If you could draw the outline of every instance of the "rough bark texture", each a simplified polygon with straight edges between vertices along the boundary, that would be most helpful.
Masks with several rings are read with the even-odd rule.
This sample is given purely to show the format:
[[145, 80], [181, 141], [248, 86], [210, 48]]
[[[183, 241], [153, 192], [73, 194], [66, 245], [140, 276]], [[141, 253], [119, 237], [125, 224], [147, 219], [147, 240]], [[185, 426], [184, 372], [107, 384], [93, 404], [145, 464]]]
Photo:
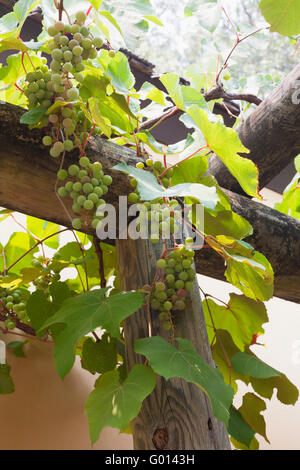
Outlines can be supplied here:
[[[134, 422], [133, 427], [134, 446], [136, 450], [171, 450], [191, 449], [206, 450], [230, 449], [228, 437], [225, 426], [214, 417], [208, 397], [200, 388], [179, 378], [168, 380], [158, 377], [155, 390], [144, 402], [140, 413]], [[122, 289], [127, 290], [140, 288], [145, 284], [151, 284], [156, 270], [156, 262], [163, 250], [162, 245], [153, 245], [146, 240], [117, 240], [119, 269]], [[199, 291], [196, 282], [188, 308], [183, 312], [178, 312], [174, 319], [176, 337], [183, 337], [191, 341], [199, 353], [210, 365], [214, 366], [207, 336]], [[127, 358], [129, 369], [136, 364], [145, 362], [145, 358], [134, 353], [133, 346], [135, 339], [148, 337], [148, 326], [146, 309], [142, 309], [126, 320], [125, 337], [127, 348]], [[152, 336], [159, 335], [169, 339], [169, 332], [161, 328], [157, 311], [151, 311], [151, 318]]]
[[[259, 168], [260, 182], [260, 187], [263, 188], [284, 168], [291, 162], [296, 155], [300, 153], [300, 135], [299, 131], [300, 123], [300, 104], [296, 104], [295, 99], [300, 99], [300, 91], [296, 91], [300, 86], [300, 65], [298, 65], [285, 77], [280, 85], [270, 93], [270, 94], [252, 113], [248, 118], [241, 122], [237, 130], [243, 144], [250, 150], [250, 154], [244, 155], [254, 161]], [[210, 165], [209, 172], [215, 176], [221, 186], [225, 188], [240, 194], [244, 194], [243, 190], [224, 165], [215, 155], [210, 160]]]
[[[27, 126], [19, 124], [22, 109], [6, 104], [0, 104], [0, 205], [18, 211], [70, 227], [70, 219], [55, 194], [56, 175], [59, 165], [57, 161], [49, 156], [48, 149], [41, 145], [41, 132], [37, 130], [28, 130]], [[299, 280], [300, 276], [300, 223], [296, 220], [249, 199], [229, 192], [233, 210], [247, 219], [253, 225], [254, 235], [247, 240], [268, 258], [275, 270], [275, 295], [284, 299], [296, 302], [300, 302]], [[134, 166], [137, 160], [134, 152], [126, 148], [115, 145], [103, 139], [92, 139], [87, 153], [93, 160], [100, 160], [106, 171], [115, 177], [107, 198], [107, 202], [117, 204], [119, 195], [127, 195], [130, 191], [127, 176], [122, 173], [110, 172], [110, 168], [121, 161], [125, 161]], [[222, 259], [211, 250], [201, 250], [196, 253], [196, 262], [197, 272], [215, 278], [224, 280], [224, 265]], [[66, 155], [65, 166], [75, 161], [75, 157]], [[89, 233], [88, 221], [82, 231]], [[70, 212], [70, 204], [65, 204]]]

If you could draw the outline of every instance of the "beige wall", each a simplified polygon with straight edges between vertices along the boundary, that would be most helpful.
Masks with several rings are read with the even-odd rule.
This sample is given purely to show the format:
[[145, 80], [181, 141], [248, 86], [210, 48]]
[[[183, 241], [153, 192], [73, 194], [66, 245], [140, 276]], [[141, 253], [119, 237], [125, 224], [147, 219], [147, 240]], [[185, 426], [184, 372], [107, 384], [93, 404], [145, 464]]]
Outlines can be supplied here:
[[[57, 449], [61, 450], [66, 449], [91, 449], [88, 430], [87, 416], [84, 412], [85, 402], [97, 377], [83, 370], [78, 362], [63, 382], [59, 377], [55, 369], [53, 361], [52, 346], [35, 341], [24, 346], [28, 358], [17, 358], [9, 351], [7, 361], [11, 366], [11, 373], [17, 390], [11, 395], [0, 395], [0, 448], [9, 450], [18, 449]], [[102, 433], [99, 440], [95, 445], [93, 449], [132, 449], [132, 436], [118, 433], [118, 430], [107, 428]], [[20, 340], [18, 336], [8, 335], [4, 337], [0, 335], [0, 339], [7, 341]]]

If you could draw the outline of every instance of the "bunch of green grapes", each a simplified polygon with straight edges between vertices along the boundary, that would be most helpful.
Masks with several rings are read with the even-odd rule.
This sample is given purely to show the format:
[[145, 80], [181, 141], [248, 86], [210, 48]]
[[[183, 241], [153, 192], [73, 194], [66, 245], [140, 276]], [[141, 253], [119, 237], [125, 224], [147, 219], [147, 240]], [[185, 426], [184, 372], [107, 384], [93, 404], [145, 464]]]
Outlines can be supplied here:
[[38, 258], [34, 258], [31, 262], [32, 266], [41, 270], [41, 274], [38, 278], [33, 281], [33, 284], [38, 288], [42, 289], [46, 291], [52, 283], [60, 280], [60, 275], [51, 265], [51, 258], [44, 258], [44, 256], [38, 256]]
[[[83, 72], [85, 68], [84, 61], [96, 58], [98, 53], [98, 49], [102, 47], [103, 42], [101, 38], [92, 36], [88, 27], [84, 25], [86, 18], [85, 12], [77, 12], [75, 24], [65, 24], [60, 20], [46, 30], [52, 39], [48, 42], [52, 60], [49, 68], [45, 65], [34, 71], [27, 74], [24, 89], [25, 95], [27, 96], [30, 109], [40, 105], [48, 110], [56, 101], [64, 103], [53, 110], [53, 112], [42, 117], [41, 124], [49, 129], [49, 135], [44, 136], [43, 144], [50, 147], [50, 155], [55, 158], [59, 157], [64, 151], [70, 151], [86, 142], [92, 127], [90, 120], [86, 118], [78, 102], [80, 86], [84, 80]], [[97, 126], [93, 129], [93, 133], [102, 133]]]
[[[135, 190], [129, 194], [128, 199], [130, 203], [137, 204], [140, 210], [140, 214], [138, 218], [138, 223], [142, 230], [146, 230], [149, 221], [155, 224], [158, 220], [158, 228], [154, 227], [150, 240], [154, 243], [158, 242], [160, 238], [167, 238], [169, 234], [174, 234], [179, 230], [178, 223], [176, 221], [181, 223], [182, 217], [182, 211], [179, 203], [176, 199], [166, 200], [159, 198], [149, 202], [144, 202], [140, 205], [141, 198], [137, 186], [137, 181], [135, 178], [131, 178], [130, 183]], [[167, 188], [169, 185], [170, 178], [173, 174], [173, 167], [166, 173], [166, 169], [159, 160], [154, 162], [150, 158], [146, 160], [146, 165], [142, 162], [137, 163], [136, 167], [140, 169], [145, 169], [152, 172], [157, 178], [165, 172], [165, 176], [161, 180], [162, 185]]]
[[[27, 320], [26, 307], [26, 299], [27, 301], [26, 292], [24, 289], [16, 289], [12, 290], [0, 287], [0, 299], [1, 301], [0, 306], [0, 310], [5, 314], [7, 309], [7, 311], [16, 313], [20, 320]], [[5, 319], [5, 324], [8, 329], [12, 329], [16, 326], [12, 319], [8, 316], [6, 320]]]
[[151, 295], [151, 307], [155, 310], [160, 311], [159, 318], [168, 330], [170, 327], [170, 312], [175, 311], [181, 311], [185, 309], [188, 292], [192, 291], [194, 282], [196, 275], [193, 265], [194, 259], [194, 251], [184, 245], [180, 245], [175, 249], [170, 251], [166, 257], [162, 258], [157, 261], [157, 267], [162, 270], [163, 275], [160, 281], [155, 282]]
[[[104, 174], [101, 163], [97, 162], [91, 163], [88, 157], [81, 157], [79, 161], [79, 165], [73, 164], [68, 167], [68, 170], [62, 169], [57, 174], [58, 180], [64, 182], [64, 185], [60, 186], [58, 190], [58, 196], [63, 197], [71, 196], [73, 200], [72, 210], [76, 214], [83, 214], [81, 215], [93, 214], [92, 226], [95, 230], [103, 217], [100, 206], [105, 207], [105, 201], [101, 197], [108, 193], [108, 188], [112, 182], [111, 176]], [[72, 221], [73, 228], [77, 230], [81, 230], [84, 220], [76, 216]]]

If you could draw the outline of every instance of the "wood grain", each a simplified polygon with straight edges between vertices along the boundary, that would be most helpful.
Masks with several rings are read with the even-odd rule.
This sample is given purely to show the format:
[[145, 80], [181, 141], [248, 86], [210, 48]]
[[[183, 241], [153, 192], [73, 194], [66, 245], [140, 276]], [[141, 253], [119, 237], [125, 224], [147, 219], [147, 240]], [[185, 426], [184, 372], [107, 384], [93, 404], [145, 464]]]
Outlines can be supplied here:
[[[133, 428], [134, 445], [136, 450], [178, 450], [189, 449], [207, 450], [230, 449], [228, 437], [225, 426], [216, 419], [213, 415], [210, 402], [206, 394], [197, 386], [178, 378], [168, 380], [158, 377], [156, 387], [152, 394], [145, 400], [138, 418], [134, 421]], [[163, 250], [161, 245], [153, 245], [146, 240], [117, 240], [119, 270], [122, 289], [127, 290], [140, 288], [145, 284], [151, 284], [156, 268], [156, 262]], [[210, 365], [214, 366], [207, 336], [199, 290], [195, 284], [187, 310], [175, 316], [175, 337], [183, 337], [191, 341], [197, 351]], [[125, 337], [127, 348], [127, 359], [129, 368], [136, 364], [145, 363], [145, 358], [134, 353], [133, 345], [136, 339], [148, 336], [147, 314], [145, 309], [142, 309], [126, 320]], [[157, 311], [151, 311], [151, 320], [152, 336], [160, 335], [169, 340], [169, 333], [161, 327]]]

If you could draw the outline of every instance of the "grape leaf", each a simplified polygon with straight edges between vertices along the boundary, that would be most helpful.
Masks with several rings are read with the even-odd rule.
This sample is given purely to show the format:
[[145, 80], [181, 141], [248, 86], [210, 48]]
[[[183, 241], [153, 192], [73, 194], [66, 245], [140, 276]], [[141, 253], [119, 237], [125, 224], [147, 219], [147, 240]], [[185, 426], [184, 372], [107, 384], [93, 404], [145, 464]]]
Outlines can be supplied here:
[[236, 439], [237, 441], [242, 443], [248, 447], [254, 437], [255, 432], [245, 421], [239, 410], [238, 410], [233, 406], [231, 406], [230, 411], [230, 416], [227, 429], [230, 435]]
[[177, 107], [182, 110], [186, 110], [192, 105], [202, 108], [207, 108], [207, 104], [201, 92], [189, 86], [184, 85], [180, 85], [180, 78], [177, 74], [173, 73], [163, 74], [160, 78], [160, 80], [167, 90], [170, 97]]
[[[51, 223], [51, 222], [36, 218], [35, 217], [27, 216], [26, 221], [26, 225], [28, 230], [35, 235], [38, 239], [43, 239], [59, 231], [60, 227], [58, 224]], [[50, 248], [57, 249], [59, 245], [58, 236], [59, 235], [55, 235], [48, 239], [44, 241], [44, 244], [50, 247]]]
[[55, 339], [55, 345], [54, 352], [56, 369], [62, 378], [69, 372], [73, 365], [75, 358], [75, 348], [77, 343], [80, 338], [98, 327], [105, 329], [114, 337], [120, 337], [120, 323], [126, 318], [139, 309], [143, 303], [143, 299], [142, 295], [136, 292], [121, 292], [106, 298], [107, 289], [97, 289], [85, 293], [65, 300], [59, 310], [42, 325], [42, 330], [56, 324], [65, 324], [65, 328], [59, 333]]
[[181, 338], [177, 338], [178, 348], [169, 343], [159, 336], [136, 340], [134, 349], [136, 353], [145, 355], [154, 371], [167, 379], [174, 377], [179, 377], [196, 384], [207, 394], [211, 401], [214, 414], [219, 420], [224, 421], [227, 425], [229, 418], [229, 409], [232, 403], [233, 395], [233, 388], [225, 384], [221, 373], [216, 369], [208, 365], [196, 351], [193, 346], [188, 340]]
[[266, 432], [266, 425], [264, 417], [261, 414], [262, 411], [266, 410], [266, 405], [265, 401], [260, 398], [256, 395], [252, 393], [248, 392], [243, 397], [243, 401], [242, 405], [238, 410], [247, 424], [257, 433], [264, 437], [264, 438], [269, 444], [270, 442], [267, 437]]
[[249, 354], [242, 352], [238, 352], [231, 358], [231, 362], [234, 369], [240, 374], [249, 375], [252, 377], [260, 379], [265, 379], [276, 376], [280, 376], [281, 373], [277, 370], [271, 367], [262, 361], [253, 354]]
[[129, 424], [132, 419], [136, 417], [140, 410], [143, 400], [151, 393], [155, 386], [156, 378], [151, 368], [143, 365], [135, 365], [131, 370], [128, 376], [121, 385], [119, 381], [119, 375], [118, 371], [110, 371], [105, 373], [98, 378], [95, 384], [95, 388], [91, 393], [86, 403], [86, 412], [88, 415], [89, 428], [92, 443], [96, 442], [102, 429], [109, 426], [114, 428], [125, 429]]
[[51, 310], [51, 303], [47, 300], [47, 296], [42, 290], [38, 289], [32, 293], [27, 303], [26, 307], [27, 313], [30, 319], [31, 325], [34, 329], [38, 337], [42, 337], [45, 335], [45, 331], [44, 327], [41, 331], [39, 331], [42, 327], [43, 323], [49, 318]]
[[[19, 274], [24, 267], [28, 269], [28, 265], [33, 258], [33, 254], [38, 251], [38, 247], [33, 248], [29, 253], [25, 255], [25, 253], [34, 246], [35, 242], [34, 239], [29, 236], [28, 233], [18, 232], [14, 232], [7, 243], [4, 248], [5, 254], [6, 266], [7, 268], [18, 260], [21, 256], [26, 255], [17, 262], [13, 268], [14, 269], [14, 273]], [[0, 271], [4, 271], [4, 269], [2, 257], [0, 257]]]
[[294, 177], [283, 193], [283, 198], [282, 202], [274, 204], [274, 208], [277, 210], [290, 216], [300, 219], [300, 182], [299, 184], [300, 176], [300, 171]]
[[[203, 307], [205, 315], [207, 328], [212, 330], [210, 336], [214, 334], [214, 329], [221, 329], [226, 330], [230, 333], [233, 340], [238, 348], [243, 351], [245, 347], [250, 346], [253, 334], [262, 334], [264, 331], [261, 324], [268, 322], [268, 318], [265, 306], [263, 302], [253, 300], [243, 295], [238, 295], [234, 293], [230, 293], [230, 299], [227, 306], [217, 304], [217, 303], [210, 299], [203, 301]], [[210, 312], [213, 318], [214, 328], [213, 329], [212, 320], [211, 321]]]
[[20, 122], [22, 124], [33, 125], [38, 124], [41, 119], [46, 112], [47, 110], [46, 108], [39, 106], [38, 106], [33, 109], [24, 113], [21, 117]]
[[211, 150], [213, 150], [226, 166], [231, 173], [237, 180], [246, 193], [254, 197], [261, 199], [259, 192], [258, 179], [258, 169], [252, 161], [239, 155], [239, 153], [249, 153], [249, 150], [242, 144], [236, 131], [223, 125], [221, 122], [211, 123], [206, 112], [195, 104], [188, 108], [187, 113], [193, 120], [196, 126], [200, 129], [204, 136], [207, 144]]
[[13, 35], [17, 35], [21, 30], [22, 26], [30, 12], [35, 6], [39, 4], [39, 0], [18, 0], [15, 4], [12, 11], [5, 15], [0, 19], [0, 36], [4, 37]]
[[270, 32], [278, 32], [283, 35], [288, 36], [298, 35], [300, 32], [300, 1], [298, 0], [279, 1], [277, 0], [261, 0], [259, 6], [260, 9], [265, 19], [271, 24]]
[[186, 183], [177, 185], [166, 189], [158, 184], [156, 177], [151, 173], [147, 171], [127, 165], [127, 164], [123, 162], [114, 166], [113, 169], [127, 173], [138, 181], [138, 189], [142, 200], [149, 201], [159, 198], [167, 197], [184, 196], [196, 199], [207, 208], [211, 210], [215, 209], [218, 199], [217, 193], [215, 188], [211, 188], [197, 183]]
[[117, 93], [129, 95], [131, 90], [134, 85], [135, 81], [135, 77], [131, 71], [129, 63], [127, 57], [123, 53], [119, 52], [109, 61], [107, 72], [107, 74], [111, 79], [111, 83]]
[[102, 374], [106, 372], [115, 368], [117, 364], [117, 358], [116, 339], [112, 338], [108, 335], [104, 334], [99, 342], [95, 342], [92, 338], [87, 338], [83, 344], [82, 353], [82, 358], [81, 363], [83, 368], [89, 370], [93, 374], [98, 373]]
[[283, 374], [281, 372], [280, 376], [272, 377], [268, 379], [262, 379], [250, 378], [252, 386], [256, 393], [266, 398], [271, 399], [275, 387], [277, 390], [277, 396], [278, 400], [285, 404], [290, 405], [294, 405], [297, 401], [299, 397], [299, 392], [296, 386], [290, 382], [288, 378]]
[[13, 381], [10, 375], [10, 371], [11, 367], [9, 365], [5, 364], [0, 364], [0, 394], [8, 394], [13, 393], [15, 389]]

